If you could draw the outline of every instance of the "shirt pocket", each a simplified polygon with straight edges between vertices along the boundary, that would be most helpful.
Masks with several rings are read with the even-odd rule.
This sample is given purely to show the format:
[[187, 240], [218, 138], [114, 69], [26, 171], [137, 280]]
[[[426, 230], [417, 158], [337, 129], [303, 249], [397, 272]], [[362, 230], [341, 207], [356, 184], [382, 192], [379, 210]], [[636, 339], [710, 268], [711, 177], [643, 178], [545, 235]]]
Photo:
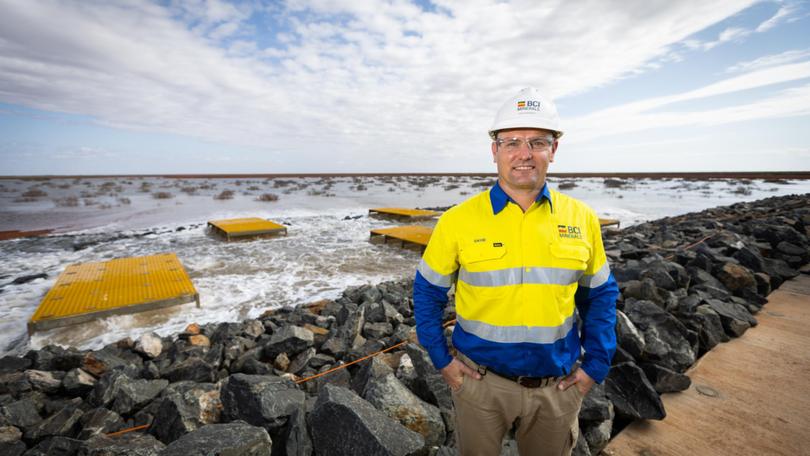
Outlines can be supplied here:
[[479, 266], [484, 266], [487, 262], [500, 260], [506, 256], [507, 250], [505, 246], [495, 247], [490, 244], [473, 244], [463, 248], [459, 253], [459, 257], [461, 264], [465, 266], [469, 265], [474, 267]]
[[582, 245], [555, 243], [550, 246], [550, 250], [554, 261], [553, 267], [567, 269], [585, 271], [590, 256], [590, 252], [588, 248]]

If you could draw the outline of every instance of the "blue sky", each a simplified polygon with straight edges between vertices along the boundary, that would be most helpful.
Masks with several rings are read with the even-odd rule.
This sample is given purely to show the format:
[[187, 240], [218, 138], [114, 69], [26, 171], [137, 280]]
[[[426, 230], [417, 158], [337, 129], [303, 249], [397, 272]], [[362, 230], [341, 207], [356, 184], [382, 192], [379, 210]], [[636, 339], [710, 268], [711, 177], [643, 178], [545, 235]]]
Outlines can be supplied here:
[[148, 1], [93, 1], [0, 0], [0, 175], [59, 174], [417, 172], [494, 172], [486, 131], [498, 106], [524, 86], [534, 86], [556, 99], [565, 130], [552, 172], [573, 172], [810, 170], [810, 4], [791, 1], [577, 1], [393, 1], [311, 0], [226, 2], [221, 0]]

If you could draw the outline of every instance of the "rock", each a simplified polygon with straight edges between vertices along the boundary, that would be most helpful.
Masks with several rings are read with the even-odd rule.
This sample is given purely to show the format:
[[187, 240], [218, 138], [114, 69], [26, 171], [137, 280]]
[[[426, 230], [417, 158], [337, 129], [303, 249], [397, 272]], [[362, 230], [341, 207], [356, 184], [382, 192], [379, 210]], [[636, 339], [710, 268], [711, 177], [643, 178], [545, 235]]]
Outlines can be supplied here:
[[163, 377], [167, 379], [172, 383], [181, 381], [212, 382], [216, 380], [217, 376], [217, 372], [216, 368], [202, 359], [197, 357], [191, 357], [182, 361], [173, 363], [169, 368], [162, 372]]
[[305, 396], [304, 392], [296, 388], [293, 383], [280, 377], [239, 374], [232, 374], [222, 383], [220, 397], [222, 404], [222, 419], [227, 421], [242, 420], [250, 424], [263, 427], [273, 432], [282, 428], [296, 409], [303, 407]]
[[36, 425], [43, 420], [39, 413], [36, 404], [28, 397], [12, 402], [0, 407], [0, 417], [4, 417], [9, 424], [23, 430], [23, 431]]
[[61, 384], [61, 378], [56, 378], [53, 372], [50, 372], [30, 369], [25, 371], [26, 378], [32, 386], [33, 389], [48, 394], [53, 394], [59, 391]]
[[683, 391], [689, 388], [691, 384], [691, 380], [687, 375], [679, 373], [665, 367], [650, 363], [643, 363], [640, 366], [651, 383], [659, 394]]
[[373, 378], [378, 378], [394, 373], [390, 366], [380, 360], [377, 356], [371, 359], [371, 360], [363, 362], [351, 381], [350, 388], [357, 394], [362, 397], [368, 383]]
[[755, 282], [756, 280], [757, 294], [764, 296], [768, 296], [771, 292], [771, 279], [769, 275], [765, 273], [761, 272], [757, 272], [754, 274]]
[[758, 250], [754, 247], [745, 246], [733, 254], [733, 258], [740, 262], [741, 265], [750, 269], [756, 272], [760, 272], [764, 270], [764, 259]]
[[584, 428], [584, 432], [579, 433], [584, 436], [584, 439], [587, 443], [589, 451], [593, 454], [599, 454], [607, 444], [611, 436], [612, 427], [613, 421], [602, 421], [601, 423], [588, 425]]
[[14, 442], [4, 443], [0, 442], [0, 454], [7, 456], [21, 456], [27, 449], [26, 445], [21, 441], [16, 441]]
[[290, 417], [286, 429], [284, 436], [285, 446], [285, 454], [288, 456], [311, 456], [313, 452], [312, 442], [308, 430], [306, 420], [306, 414], [304, 409], [296, 409]]
[[13, 426], [0, 426], [0, 444], [7, 443], [12, 443], [16, 441], [21, 440], [22, 436], [21, 431], [17, 427]]
[[426, 351], [418, 345], [412, 343], [406, 345], [406, 351], [413, 364], [417, 377], [414, 382], [411, 390], [424, 401], [439, 408], [446, 427], [447, 438], [446, 443], [452, 442], [454, 435], [455, 413], [450, 389], [439, 372], [434, 367]]
[[218, 386], [210, 383], [197, 383], [185, 381], [172, 384], [165, 390], [156, 412], [150, 432], [163, 442], [167, 444], [176, 440], [183, 435], [193, 431], [205, 425], [217, 423], [220, 419], [221, 402], [219, 398], [220, 392]]
[[282, 371], [286, 371], [290, 364], [290, 361], [286, 353], [282, 352], [276, 356], [273, 362], [274, 367]]
[[78, 452], [77, 456], [156, 456], [161, 455], [165, 445], [150, 435], [138, 432], [131, 432], [125, 434], [113, 437], [108, 437], [104, 435], [97, 435], [86, 440]]
[[141, 358], [135, 354], [130, 352], [128, 357], [122, 352], [110, 346], [107, 346], [100, 350], [88, 353], [84, 356], [80, 367], [85, 371], [98, 378], [115, 368], [128, 368], [128, 372], [139, 371], [142, 367], [143, 363]]
[[572, 451], [571, 456], [592, 456], [586, 440], [582, 432], [579, 432], [576, 444]]
[[720, 316], [708, 305], [702, 304], [696, 308], [695, 312], [685, 320], [692, 328], [698, 332], [700, 351], [699, 349], [699, 356], [715, 347], [718, 344], [730, 340], [723, 327]]
[[420, 433], [428, 446], [439, 446], [445, 442], [445, 426], [440, 412], [438, 408], [423, 401], [404, 386], [395, 376], [392, 370], [375, 356], [370, 364], [380, 366], [369, 368], [368, 378], [362, 390], [360, 395], [375, 407], [411, 430]]
[[314, 336], [311, 330], [298, 326], [288, 325], [272, 335], [270, 340], [263, 348], [265, 357], [272, 360], [281, 353], [285, 353], [289, 356], [294, 356], [306, 349], [314, 345]]
[[617, 310], [616, 326], [617, 344], [624, 349], [635, 358], [641, 358], [646, 344], [643, 335], [622, 311]]
[[614, 410], [613, 405], [607, 397], [604, 384], [594, 384], [583, 400], [579, 413], [579, 420], [583, 422], [600, 423], [606, 421], [612, 421], [614, 417]]
[[613, 404], [616, 415], [628, 419], [651, 419], [662, 420], [666, 415], [663, 404], [658, 394], [645, 375], [641, 368], [634, 364], [629, 362], [618, 364], [612, 367], [605, 382], [605, 391], [608, 398]]
[[687, 328], [673, 316], [650, 301], [638, 301], [631, 299], [625, 302], [624, 311], [627, 316], [644, 335], [645, 345], [644, 352], [641, 359], [668, 367], [679, 372], [685, 370], [693, 364], [696, 358], [693, 342], [696, 346], [698, 338], [697, 334]]
[[729, 336], [738, 337], [742, 335], [749, 327], [756, 326], [756, 319], [749, 313], [747, 309], [740, 305], [715, 299], [708, 299], [707, 303], [720, 317], [724, 330]]
[[82, 440], [86, 440], [94, 436], [118, 431], [124, 427], [124, 422], [120, 415], [103, 407], [98, 407], [84, 413], [80, 419], [81, 429], [78, 434], [78, 439]]
[[59, 436], [45, 438], [34, 447], [24, 453], [27, 456], [74, 456], [83, 443], [80, 440]]
[[58, 436], [73, 437], [78, 429], [80, 419], [84, 412], [79, 407], [82, 401], [78, 398], [74, 398], [70, 404], [65, 406], [61, 410], [35, 425], [26, 429], [24, 436], [26, 441], [38, 441], [49, 436]]
[[156, 333], [147, 333], [142, 335], [135, 343], [134, 351], [144, 356], [149, 359], [157, 358], [161, 353], [163, 349], [163, 343], [161, 338]]
[[11, 283], [16, 285], [25, 284], [32, 281], [39, 279], [44, 279], [48, 277], [47, 273], [37, 273], [39, 274], [25, 275], [14, 278]]
[[297, 355], [291, 362], [286, 370], [289, 372], [297, 375], [305, 369], [316, 354], [315, 348], [310, 347]]
[[32, 390], [32, 386], [24, 372], [11, 372], [13, 373], [1, 374], [0, 377], [0, 394], [9, 394], [15, 397], [19, 397], [23, 393], [28, 392]]
[[211, 343], [208, 337], [202, 334], [197, 334], [195, 335], [191, 335], [188, 339], [189, 344], [193, 346], [210, 347]]
[[155, 380], [149, 380], [141, 379], [133, 380], [121, 371], [113, 371], [100, 379], [96, 385], [90, 397], [90, 402], [94, 405], [101, 407], [106, 407], [122, 415], [126, 415], [138, 410], [154, 399], [168, 386], [169, 382], [163, 379]]
[[219, 455], [270, 456], [273, 442], [265, 429], [236, 420], [236, 422], [217, 424], [209, 424], [183, 436], [171, 443], [161, 452], [159, 456], [214, 456]]
[[61, 385], [66, 394], [72, 397], [83, 396], [92, 391], [96, 383], [96, 378], [79, 368], [76, 368], [69, 371], [62, 380]]
[[416, 371], [409, 355], [405, 354], [400, 359], [399, 365], [396, 370], [396, 376], [408, 389], [413, 390], [413, 385], [417, 377]]
[[421, 435], [406, 428], [378, 410], [348, 389], [326, 384], [319, 395], [314, 409], [309, 416], [308, 421], [311, 429], [318, 430], [312, 434], [313, 445], [316, 454], [345, 455], [407, 455], [414, 454], [424, 448], [424, 441]]
[[630, 281], [625, 284], [625, 288], [622, 290], [622, 294], [625, 299], [634, 298], [634, 299], [650, 301], [658, 304], [662, 309], [665, 305], [665, 298], [656, 286], [652, 279], [646, 278], [640, 281]]
[[15, 372], [21, 372], [31, 367], [32, 363], [31, 359], [23, 357], [11, 356], [5, 356], [0, 359], [0, 374]]
[[659, 261], [651, 264], [641, 272], [641, 279], [651, 279], [655, 287], [673, 291], [678, 288], [678, 286], [675, 280], [670, 274], [665, 264]]
[[265, 331], [264, 325], [258, 320], [249, 320], [244, 322], [244, 328], [243, 332], [246, 336], [250, 338], [255, 339], [261, 336]]
[[195, 335], [200, 335], [201, 333], [201, 329], [198, 323], [192, 323], [188, 325], [187, 326], [183, 332], [184, 333], [190, 336]]
[[739, 293], [744, 289], [753, 290], [751, 291], [756, 292], [756, 281], [752, 272], [743, 266], [732, 263], [725, 263], [717, 274], [718, 278], [728, 290]]
[[364, 326], [362, 334], [366, 337], [370, 339], [380, 339], [391, 335], [394, 331], [393, 327], [390, 323], [386, 322], [373, 323], [367, 322]]

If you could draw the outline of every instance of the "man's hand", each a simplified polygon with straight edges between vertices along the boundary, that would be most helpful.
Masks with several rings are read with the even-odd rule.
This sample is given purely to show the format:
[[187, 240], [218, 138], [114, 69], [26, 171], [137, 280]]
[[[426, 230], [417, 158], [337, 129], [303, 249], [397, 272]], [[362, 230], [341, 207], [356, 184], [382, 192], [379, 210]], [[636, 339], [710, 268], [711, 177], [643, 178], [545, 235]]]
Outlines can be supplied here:
[[454, 357], [452, 361], [446, 366], [440, 370], [444, 380], [453, 391], [457, 391], [461, 387], [464, 376], [469, 376], [477, 380], [481, 380], [481, 375], [458, 359]]
[[579, 368], [560, 381], [558, 385], [558, 389], [565, 391], [572, 386], [576, 387], [585, 397], [595, 383], [595, 381], [582, 369]]

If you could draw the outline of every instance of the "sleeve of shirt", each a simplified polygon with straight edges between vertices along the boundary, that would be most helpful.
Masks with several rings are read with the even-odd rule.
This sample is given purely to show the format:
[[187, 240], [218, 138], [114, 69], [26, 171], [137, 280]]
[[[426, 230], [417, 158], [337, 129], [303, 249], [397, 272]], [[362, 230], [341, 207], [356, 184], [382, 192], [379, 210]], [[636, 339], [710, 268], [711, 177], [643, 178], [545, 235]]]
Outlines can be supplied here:
[[450, 231], [446, 227], [446, 220], [444, 216], [439, 221], [434, 229], [429, 242], [417, 269], [414, 285], [413, 296], [417, 335], [420, 343], [427, 351], [435, 367], [439, 370], [449, 364], [452, 360], [443, 332], [443, 311], [448, 299], [447, 294], [454, 280], [458, 269], [457, 252], [457, 245]]
[[581, 368], [599, 384], [607, 376], [616, 347], [615, 325], [616, 321], [616, 301], [619, 295], [618, 285], [610, 270], [604, 249], [598, 217], [592, 214], [588, 225], [593, 251], [585, 272], [579, 282], [579, 286], [575, 296], [576, 305], [583, 323], [581, 330], [582, 342], [585, 352]]

